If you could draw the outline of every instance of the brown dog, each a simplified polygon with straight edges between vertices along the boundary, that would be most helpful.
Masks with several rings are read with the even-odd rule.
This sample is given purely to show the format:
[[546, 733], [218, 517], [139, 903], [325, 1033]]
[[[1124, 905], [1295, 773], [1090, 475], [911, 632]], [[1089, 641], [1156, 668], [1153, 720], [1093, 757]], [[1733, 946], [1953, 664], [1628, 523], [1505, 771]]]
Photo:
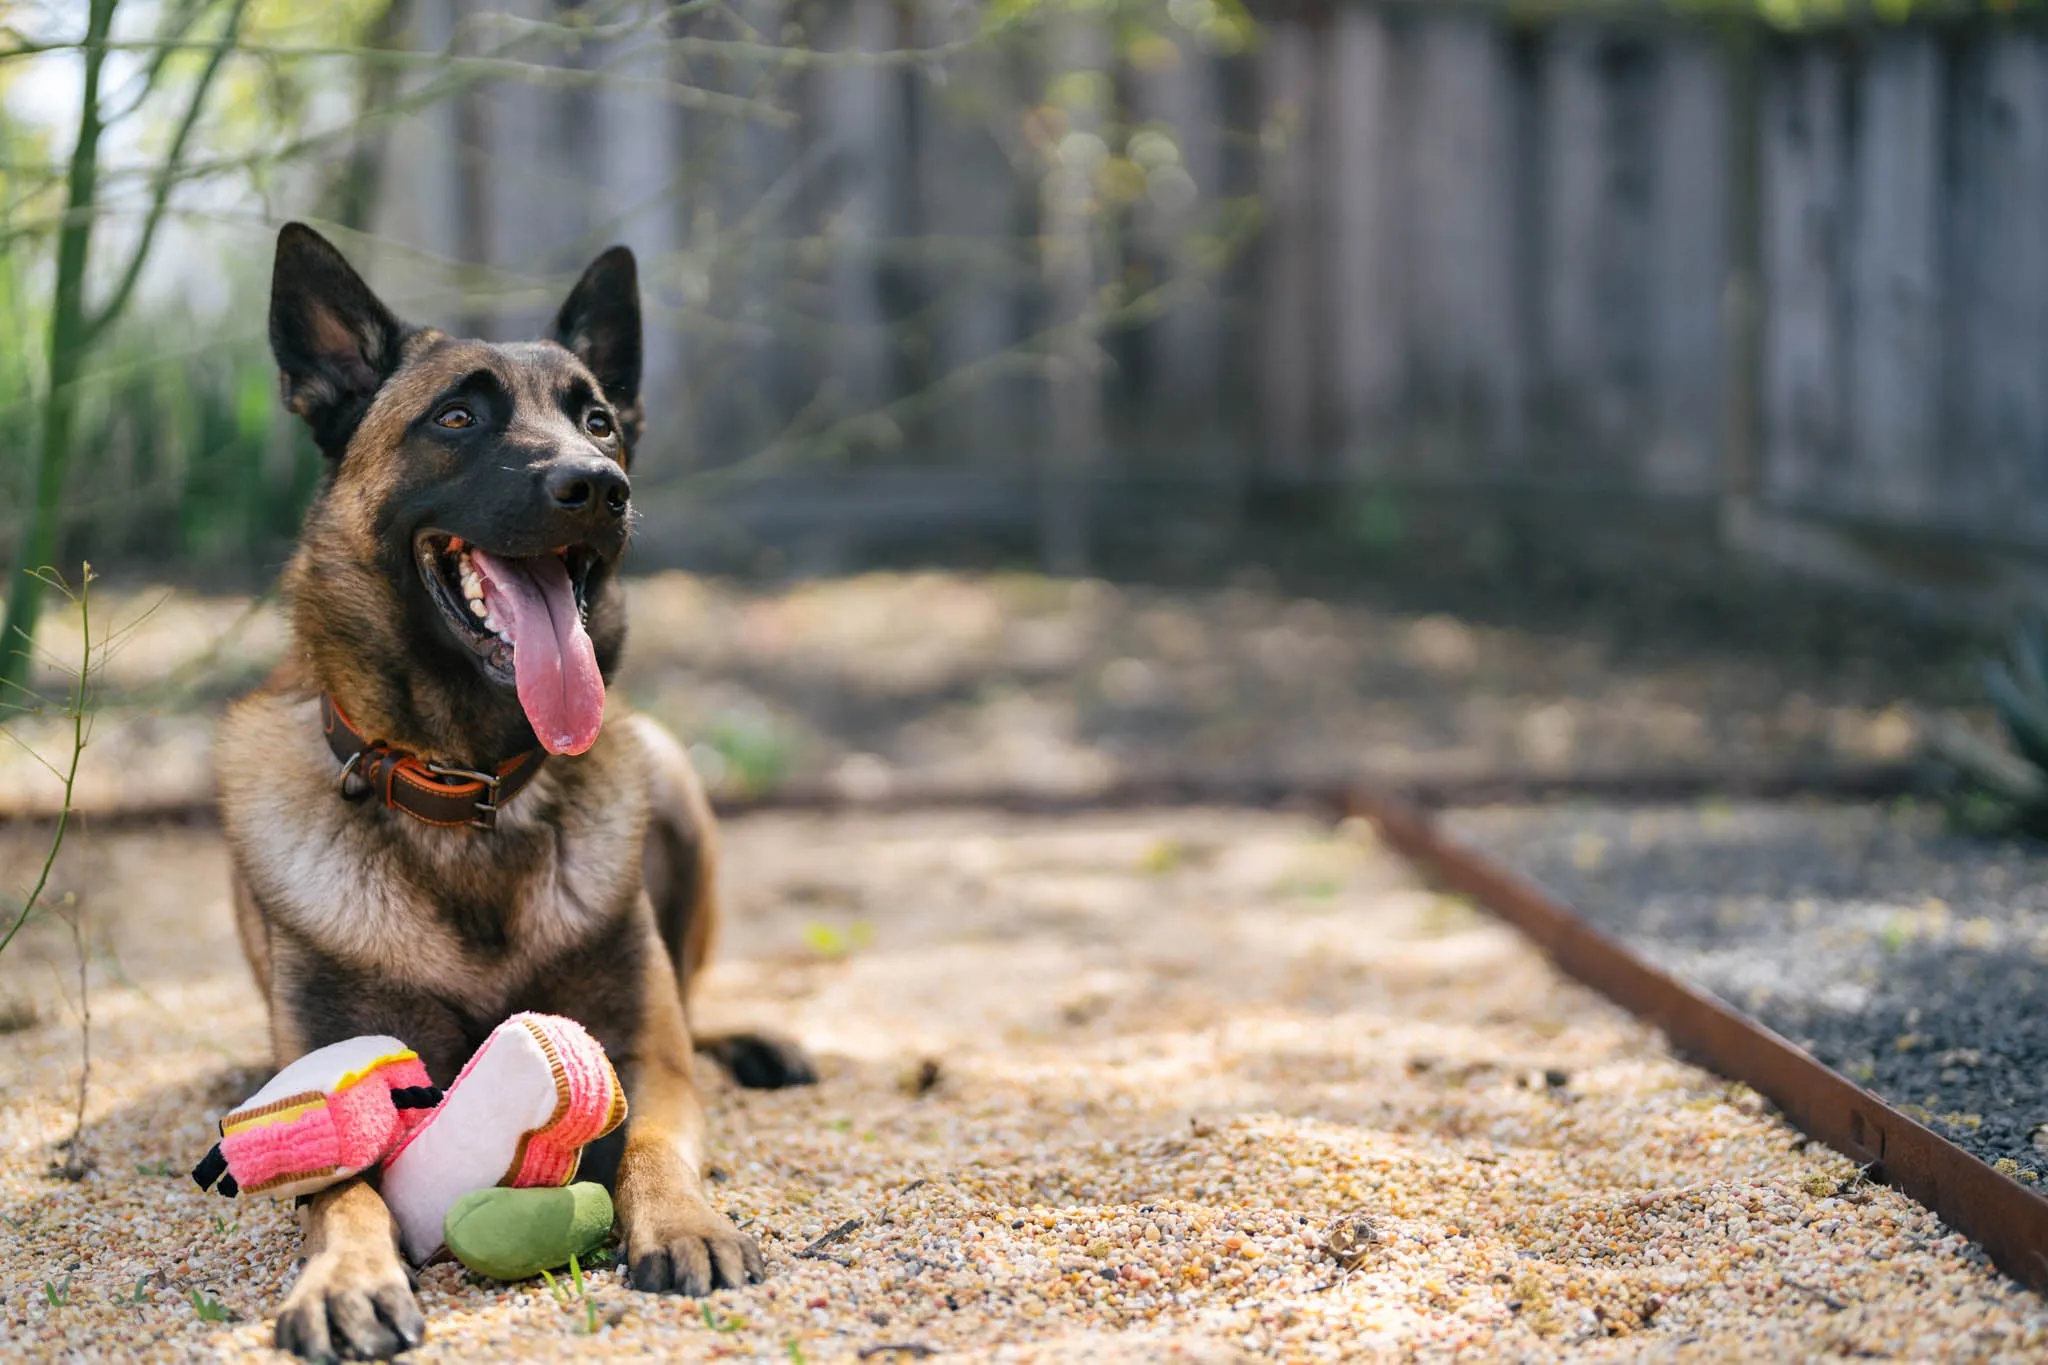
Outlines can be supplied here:
[[[585, 1154], [584, 1175], [614, 1185], [630, 1281], [637, 1289], [695, 1294], [763, 1278], [760, 1250], [708, 1202], [699, 1177], [704, 1135], [685, 1003], [714, 931], [713, 823], [684, 751], [649, 719], [621, 716], [605, 689], [624, 645], [624, 601], [616, 570], [632, 520], [627, 468], [640, 425], [641, 326], [634, 258], [622, 247], [598, 257], [561, 308], [553, 339], [507, 346], [402, 325], [323, 237], [294, 223], [278, 235], [269, 330], [287, 404], [310, 424], [328, 468], [285, 576], [294, 648], [263, 689], [232, 708], [218, 740], [217, 771], [243, 945], [268, 1004], [276, 1065], [343, 1038], [375, 1033], [403, 1038], [444, 1086], [494, 1026], [521, 1009], [573, 1016], [608, 1049], [629, 1094], [628, 1124]], [[317, 1194], [305, 1205], [306, 1265], [277, 1316], [277, 1345], [307, 1357], [386, 1357], [421, 1341], [424, 1328], [390, 1218], [370, 1178]], [[742, 1035], [703, 1045], [752, 1085], [802, 1084], [812, 1076], [800, 1052], [769, 1039]]]

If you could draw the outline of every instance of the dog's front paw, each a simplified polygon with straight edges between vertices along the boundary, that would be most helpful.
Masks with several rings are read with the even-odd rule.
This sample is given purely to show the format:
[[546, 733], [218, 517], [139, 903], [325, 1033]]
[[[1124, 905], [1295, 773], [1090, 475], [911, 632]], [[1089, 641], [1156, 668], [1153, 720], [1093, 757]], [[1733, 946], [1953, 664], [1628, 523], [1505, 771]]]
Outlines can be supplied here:
[[275, 1347], [310, 1360], [368, 1360], [388, 1358], [420, 1344], [424, 1337], [424, 1322], [409, 1277], [394, 1249], [328, 1249], [311, 1257], [276, 1316]]
[[766, 1279], [766, 1266], [755, 1239], [737, 1230], [728, 1219], [701, 1201], [690, 1201], [629, 1224], [625, 1237], [629, 1280], [635, 1290], [702, 1296], [717, 1288], [734, 1288]]

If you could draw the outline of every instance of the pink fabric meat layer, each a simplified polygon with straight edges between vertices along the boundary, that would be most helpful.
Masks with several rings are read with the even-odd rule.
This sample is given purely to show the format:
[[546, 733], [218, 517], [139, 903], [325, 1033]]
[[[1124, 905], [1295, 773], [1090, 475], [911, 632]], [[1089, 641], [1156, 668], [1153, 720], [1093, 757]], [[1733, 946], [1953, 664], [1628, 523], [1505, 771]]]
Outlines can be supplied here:
[[581, 1026], [563, 1017], [532, 1014], [521, 1017], [534, 1032], [557, 1070], [562, 1097], [558, 1116], [549, 1126], [528, 1136], [519, 1170], [510, 1183], [516, 1187], [565, 1185], [575, 1176], [583, 1146], [614, 1129], [625, 1116], [625, 1096], [605, 1052]]

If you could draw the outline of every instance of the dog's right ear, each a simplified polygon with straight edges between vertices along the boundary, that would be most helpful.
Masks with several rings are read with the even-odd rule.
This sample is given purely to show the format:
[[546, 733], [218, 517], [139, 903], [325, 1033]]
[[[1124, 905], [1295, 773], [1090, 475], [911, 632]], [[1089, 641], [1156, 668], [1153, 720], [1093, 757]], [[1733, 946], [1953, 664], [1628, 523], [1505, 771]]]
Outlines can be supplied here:
[[329, 241], [307, 226], [292, 221], [280, 229], [275, 254], [269, 321], [270, 344], [280, 369], [281, 388], [287, 406], [307, 421], [323, 454], [338, 460], [378, 388], [398, 365], [406, 330]]

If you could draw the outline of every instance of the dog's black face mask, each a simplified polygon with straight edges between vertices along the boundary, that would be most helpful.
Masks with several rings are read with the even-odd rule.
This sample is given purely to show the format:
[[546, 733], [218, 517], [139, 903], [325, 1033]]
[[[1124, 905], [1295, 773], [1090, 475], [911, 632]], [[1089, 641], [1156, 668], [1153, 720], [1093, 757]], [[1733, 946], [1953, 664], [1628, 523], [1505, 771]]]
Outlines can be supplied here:
[[383, 674], [382, 719], [476, 751], [504, 748], [522, 728], [551, 753], [580, 753], [594, 744], [603, 718], [605, 682], [622, 647], [624, 623], [615, 570], [632, 522], [628, 457], [639, 427], [640, 317], [633, 257], [624, 247], [605, 252], [585, 273], [558, 315], [554, 340], [504, 345], [462, 340], [400, 324], [323, 238], [296, 224], [279, 234], [270, 333], [288, 404], [308, 420], [332, 471], [311, 514], [293, 574], [295, 624], [317, 667], [334, 647], [357, 652], [349, 668]]

